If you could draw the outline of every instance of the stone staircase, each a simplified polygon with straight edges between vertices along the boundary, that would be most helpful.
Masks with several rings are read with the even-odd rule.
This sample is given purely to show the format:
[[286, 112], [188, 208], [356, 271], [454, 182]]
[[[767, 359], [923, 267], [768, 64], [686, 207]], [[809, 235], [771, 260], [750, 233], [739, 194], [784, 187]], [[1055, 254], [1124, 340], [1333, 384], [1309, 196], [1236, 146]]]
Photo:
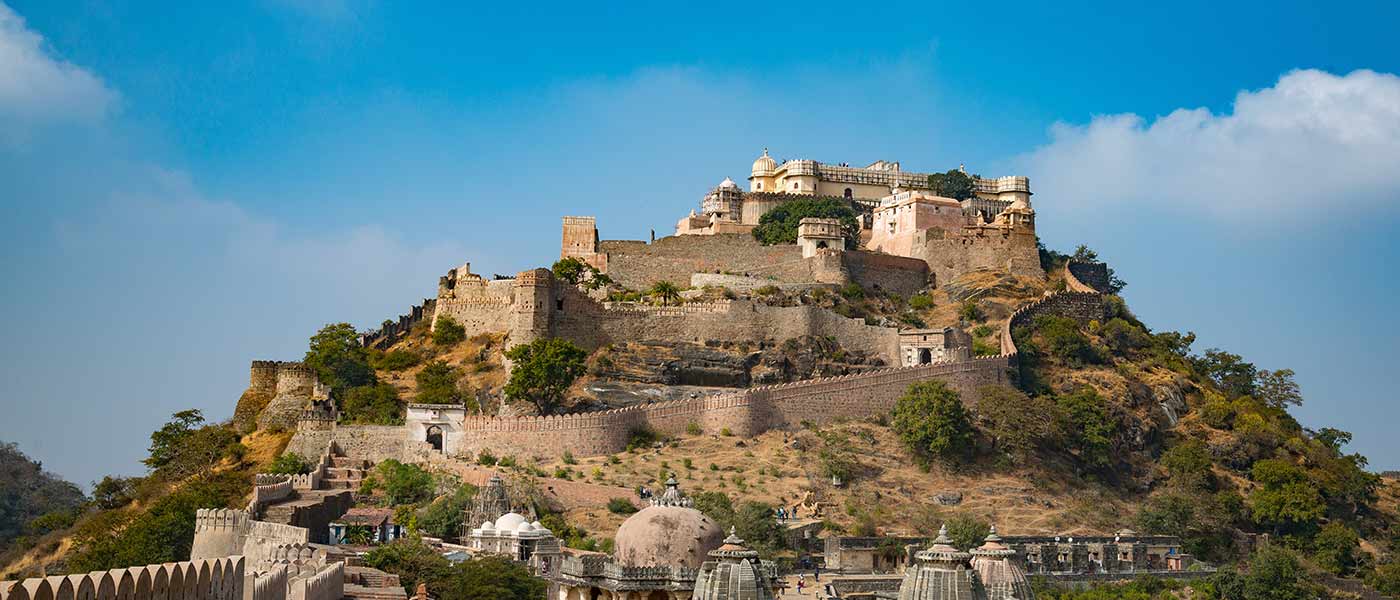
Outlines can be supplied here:
[[371, 466], [368, 461], [341, 456], [332, 456], [331, 465], [327, 470], [327, 476], [323, 480], [324, 488], [336, 490], [358, 490], [367, 472]]

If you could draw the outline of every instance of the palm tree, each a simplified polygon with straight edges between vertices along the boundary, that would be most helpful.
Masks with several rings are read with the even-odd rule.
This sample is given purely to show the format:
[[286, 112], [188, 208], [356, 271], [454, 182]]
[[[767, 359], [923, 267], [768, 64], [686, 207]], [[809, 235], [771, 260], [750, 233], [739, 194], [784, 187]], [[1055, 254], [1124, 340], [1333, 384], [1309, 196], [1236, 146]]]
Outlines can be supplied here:
[[672, 300], [679, 300], [679, 288], [674, 284], [668, 281], [659, 281], [654, 283], [648, 291], [649, 295], [659, 298], [663, 305], [669, 305]]

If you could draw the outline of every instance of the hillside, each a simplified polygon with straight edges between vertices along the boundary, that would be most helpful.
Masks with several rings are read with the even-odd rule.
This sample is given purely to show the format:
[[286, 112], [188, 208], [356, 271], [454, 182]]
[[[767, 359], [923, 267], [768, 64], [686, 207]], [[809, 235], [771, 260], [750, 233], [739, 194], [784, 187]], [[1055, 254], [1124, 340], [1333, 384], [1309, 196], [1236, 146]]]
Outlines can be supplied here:
[[28, 543], [29, 536], [40, 535], [50, 530], [63, 528], [71, 524], [76, 517], [76, 512], [86, 498], [79, 487], [42, 469], [42, 465], [26, 456], [16, 445], [0, 442], [0, 553], [15, 545], [21, 546]]

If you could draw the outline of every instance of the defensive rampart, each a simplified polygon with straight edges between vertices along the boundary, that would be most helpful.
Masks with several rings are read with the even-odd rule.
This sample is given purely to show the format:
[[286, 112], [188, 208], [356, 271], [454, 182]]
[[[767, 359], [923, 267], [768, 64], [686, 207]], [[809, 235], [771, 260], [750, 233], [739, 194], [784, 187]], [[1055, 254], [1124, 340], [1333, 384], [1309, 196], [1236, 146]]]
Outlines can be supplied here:
[[382, 349], [388, 348], [409, 333], [414, 325], [426, 319], [433, 318], [436, 307], [436, 299], [429, 298], [423, 300], [422, 304], [411, 307], [408, 314], [400, 315], [396, 321], [387, 321], [377, 330], [363, 334], [359, 338], [361, 346]]
[[270, 559], [274, 548], [286, 544], [307, 544], [310, 540], [310, 532], [306, 528], [254, 520], [247, 511], [232, 509], [199, 509], [196, 513], [195, 535], [191, 549], [191, 560], [208, 559], [238, 555], [246, 557], [255, 564]]
[[806, 421], [822, 425], [838, 418], [864, 418], [888, 413], [911, 382], [940, 379], [968, 396], [979, 386], [1007, 382], [1008, 356], [996, 356], [963, 361], [882, 370], [859, 374], [747, 389], [739, 392], [708, 397], [657, 403], [605, 411], [569, 415], [534, 417], [465, 417], [461, 453], [468, 457], [485, 448], [498, 454], [557, 455], [567, 450], [576, 455], [599, 455], [623, 451], [634, 430], [645, 428], [668, 435], [681, 435], [693, 424], [710, 433], [726, 431], [739, 436], [752, 436], [773, 428], [790, 427]]
[[1102, 262], [1084, 262], [1071, 260], [1066, 263], [1065, 270], [1067, 286], [1069, 290], [1078, 291], [1106, 293], [1110, 291], [1111, 278], [1106, 264]]
[[[207, 560], [195, 560], [59, 576], [0, 582], [0, 600], [165, 600], [175, 598], [183, 600], [244, 600], [245, 586], [257, 583], [261, 579], [245, 572], [245, 558], [240, 555]], [[286, 591], [284, 585], [281, 596], [269, 596], [264, 600], [284, 600]]]

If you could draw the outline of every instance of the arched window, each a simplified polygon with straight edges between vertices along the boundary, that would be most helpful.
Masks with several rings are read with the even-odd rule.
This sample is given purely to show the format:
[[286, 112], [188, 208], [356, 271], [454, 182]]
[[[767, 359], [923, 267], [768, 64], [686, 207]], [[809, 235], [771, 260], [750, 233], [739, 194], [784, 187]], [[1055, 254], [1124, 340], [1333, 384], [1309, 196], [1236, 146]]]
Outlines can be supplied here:
[[799, 187], [799, 182], [794, 181], [792, 185], [792, 189], [796, 191]]
[[443, 433], [441, 427], [434, 425], [427, 428], [426, 441], [433, 447], [434, 451], [442, 452], [443, 448]]
[[845, 188], [844, 191], [844, 197], [848, 199], [854, 198], [853, 197], [853, 190], [850, 188]]
[[932, 358], [930, 349], [926, 348], [920, 348], [919, 351], [919, 364], [929, 364], [932, 362]]
[[828, 246], [827, 242], [823, 240], [824, 241], [820, 241], [816, 244], [816, 248], [822, 249], [827, 248], [828, 248]]

